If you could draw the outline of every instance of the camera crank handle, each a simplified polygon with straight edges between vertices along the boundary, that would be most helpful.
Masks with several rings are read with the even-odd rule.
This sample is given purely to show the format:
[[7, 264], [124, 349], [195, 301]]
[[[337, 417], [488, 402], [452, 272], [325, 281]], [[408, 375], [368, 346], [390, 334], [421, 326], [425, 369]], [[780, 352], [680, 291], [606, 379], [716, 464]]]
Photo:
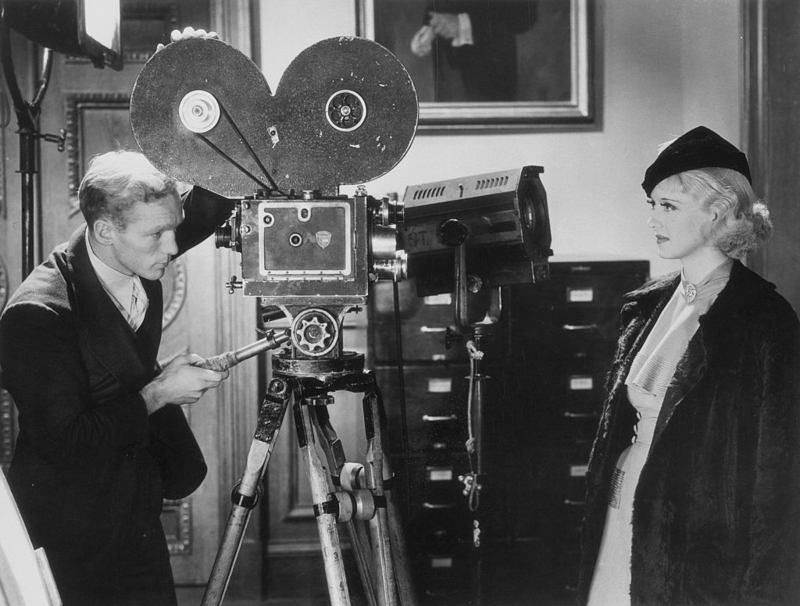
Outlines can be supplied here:
[[245, 360], [265, 351], [279, 348], [290, 339], [287, 330], [276, 335], [271, 331], [267, 331], [265, 338], [250, 344], [239, 349], [201, 360], [193, 365], [198, 367], [211, 370], [222, 371], [226, 370]]

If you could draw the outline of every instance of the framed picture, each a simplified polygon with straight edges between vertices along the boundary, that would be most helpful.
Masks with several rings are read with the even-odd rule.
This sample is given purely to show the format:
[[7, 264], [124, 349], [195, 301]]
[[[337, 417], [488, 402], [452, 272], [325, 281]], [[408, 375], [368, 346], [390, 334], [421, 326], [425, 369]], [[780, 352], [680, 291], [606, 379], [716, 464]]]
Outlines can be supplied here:
[[387, 48], [404, 64], [414, 83], [420, 103], [420, 128], [522, 128], [550, 125], [593, 125], [595, 121], [593, 0], [356, 0], [359, 36], [374, 40]]
[[78, 192], [81, 180], [87, 169], [91, 158], [100, 153], [115, 149], [138, 149], [130, 127], [129, 109], [130, 101], [129, 93], [78, 92], [66, 94], [65, 104], [67, 139], [68, 179], [69, 199], [72, 208], [70, 216], [79, 213]]

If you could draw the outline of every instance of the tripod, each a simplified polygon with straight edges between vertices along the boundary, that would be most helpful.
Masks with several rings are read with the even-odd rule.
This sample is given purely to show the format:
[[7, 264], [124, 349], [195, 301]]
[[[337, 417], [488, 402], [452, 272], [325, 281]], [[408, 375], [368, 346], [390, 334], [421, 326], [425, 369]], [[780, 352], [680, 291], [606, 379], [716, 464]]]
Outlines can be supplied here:
[[[341, 350], [340, 331], [336, 325], [325, 326], [327, 321], [337, 322], [327, 311], [321, 310], [304, 310], [305, 322], [298, 325], [296, 317], [291, 330], [293, 346], [289, 353], [277, 353], [272, 357], [273, 376], [261, 407], [242, 478], [232, 491], [232, 508], [202, 602], [203, 606], [220, 605], [223, 599], [251, 512], [259, 500], [261, 482], [287, 410], [291, 404], [302, 459], [309, 479], [331, 606], [348, 606], [350, 602], [337, 522], [347, 523], [360, 577], [370, 606], [412, 606], [413, 589], [406, 559], [404, 539], [391, 489], [394, 481], [384, 450], [385, 417], [381, 396], [373, 374], [364, 370], [364, 355]], [[343, 390], [363, 394], [365, 432], [368, 446], [364, 465], [346, 461], [342, 444], [331, 424], [327, 407], [334, 404], [333, 392]], [[315, 357], [302, 354], [314, 350], [323, 337], [332, 337], [333, 343], [325, 348], [331, 357]], [[271, 345], [260, 350], [280, 346], [279, 339], [273, 339]], [[320, 455], [316, 445], [321, 447], [326, 461]]]

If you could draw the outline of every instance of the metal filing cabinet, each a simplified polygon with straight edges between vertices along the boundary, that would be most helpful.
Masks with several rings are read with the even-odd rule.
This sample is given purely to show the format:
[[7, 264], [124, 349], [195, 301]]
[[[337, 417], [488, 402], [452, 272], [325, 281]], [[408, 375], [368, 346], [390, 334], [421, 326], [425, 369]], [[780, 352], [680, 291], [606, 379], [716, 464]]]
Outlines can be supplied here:
[[[507, 365], [507, 392], [512, 395], [504, 400], [504, 407], [522, 421], [504, 432], [510, 441], [522, 445], [532, 442], [526, 464], [534, 467], [531, 490], [521, 487], [527, 498], [538, 503], [534, 519], [530, 522], [537, 553], [543, 562], [541, 570], [532, 571], [532, 580], [553, 603], [569, 604], [573, 602], [580, 554], [580, 528], [584, 506], [586, 469], [605, 393], [605, 382], [613, 357], [619, 330], [619, 316], [624, 294], [641, 286], [649, 277], [649, 263], [645, 261], [554, 261], [550, 263], [551, 280], [537, 284], [516, 286], [509, 290], [506, 300], [507, 350], [512, 353]], [[494, 435], [503, 435], [503, 428], [496, 427]]]
[[448, 349], [445, 345], [446, 330], [455, 328], [451, 295], [418, 298], [413, 281], [398, 284], [408, 438], [408, 458], [402, 456], [402, 418], [392, 284], [379, 282], [374, 285], [369, 326], [371, 360], [386, 408], [393, 467], [401, 482], [404, 527], [409, 540], [410, 559], [421, 604], [464, 604], [472, 591], [465, 584], [473, 568], [468, 504], [458, 477], [470, 470], [464, 444], [467, 436], [466, 417], [467, 380], [469, 365], [465, 348], [459, 343]]
[[552, 260], [551, 280], [503, 289], [503, 316], [485, 343], [484, 372], [489, 376], [484, 407], [484, 473], [480, 507], [482, 546], [476, 551], [472, 545], [472, 515], [458, 477], [471, 469], [464, 445], [467, 435], [466, 405], [469, 365], [463, 343], [444, 348], [445, 328], [454, 326], [451, 297], [417, 298], [412, 281], [398, 284], [408, 433], [408, 457], [401, 456], [401, 417], [392, 284], [376, 283], [371, 302], [369, 329], [371, 361], [384, 396], [395, 471], [406, 475], [411, 492], [400, 499], [406, 506], [404, 521], [421, 602], [431, 604], [572, 604], [580, 551], [579, 531], [583, 510], [585, 472], [617, 336], [622, 296], [645, 282], [649, 273], [648, 261]]

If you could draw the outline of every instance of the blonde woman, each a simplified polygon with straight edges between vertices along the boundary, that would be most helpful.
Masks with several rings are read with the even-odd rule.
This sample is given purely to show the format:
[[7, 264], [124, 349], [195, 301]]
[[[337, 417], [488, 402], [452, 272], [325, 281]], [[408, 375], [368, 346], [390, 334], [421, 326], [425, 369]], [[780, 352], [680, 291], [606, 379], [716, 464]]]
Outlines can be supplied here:
[[621, 313], [621, 335], [608, 383], [608, 393], [589, 465], [580, 599], [591, 606], [715, 604], [799, 604], [800, 510], [800, 326], [793, 307], [769, 283], [744, 266], [739, 260], [770, 236], [772, 228], [767, 209], [754, 195], [747, 158], [737, 148], [706, 127], [697, 127], [669, 144], [646, 171], [643, 187], [653, 210], [648, 221], [661, 257], [681, 260], [682, 271], [656, 280], [629, 294]]

